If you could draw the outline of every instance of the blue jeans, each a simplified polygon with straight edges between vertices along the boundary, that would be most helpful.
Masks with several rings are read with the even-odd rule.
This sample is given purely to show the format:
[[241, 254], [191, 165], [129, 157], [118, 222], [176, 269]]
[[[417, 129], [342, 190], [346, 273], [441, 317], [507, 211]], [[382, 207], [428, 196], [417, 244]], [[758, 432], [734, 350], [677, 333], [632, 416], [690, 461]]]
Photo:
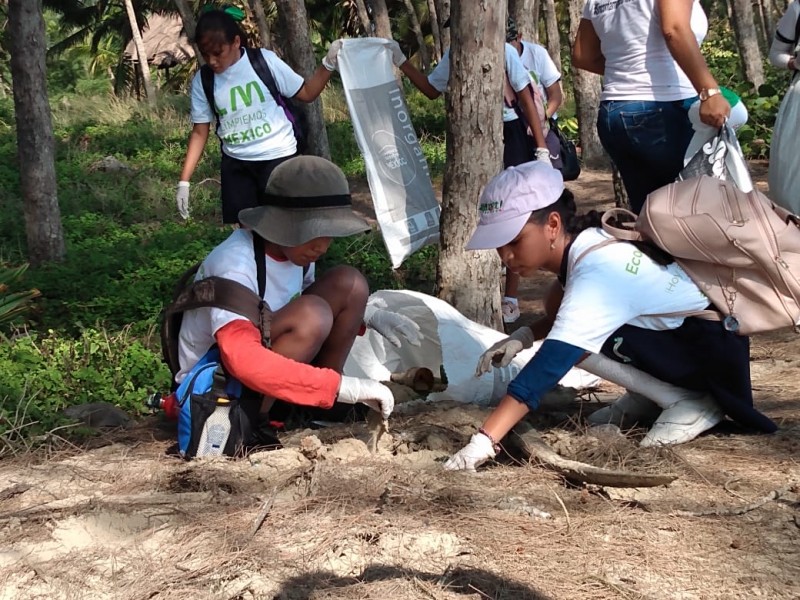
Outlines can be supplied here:
[[618, 168], [627, 192], [632, 209], [638, 214], [642, 207], [648, 194], [658, 188], [673, 182], [683, 167], [684, 154], [693, 135], [693, 129], [687, 113], [688, 107], [697, 98], [690, 98], [685, 100], [666, 102], [631, 100], [614, 100], [601, 102], [598, 115], [597, 128], [601, 143]]

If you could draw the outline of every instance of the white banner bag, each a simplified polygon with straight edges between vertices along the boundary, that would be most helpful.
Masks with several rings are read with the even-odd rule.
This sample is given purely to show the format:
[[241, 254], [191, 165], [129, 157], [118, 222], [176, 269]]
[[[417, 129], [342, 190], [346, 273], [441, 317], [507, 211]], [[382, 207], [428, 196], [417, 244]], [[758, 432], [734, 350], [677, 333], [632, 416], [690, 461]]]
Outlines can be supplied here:
[[426, 245], [438, 243], [440, 210], [430, 178], [427, 162], [416, 135], [402, 91], [395, 77], [388, 40], [380, 38], [344, 39], [338, 58], [338, 65], [357, 142], [365, 160], [366, 170], [377, 218], [393, 267], [398, 268], [407, 256]]

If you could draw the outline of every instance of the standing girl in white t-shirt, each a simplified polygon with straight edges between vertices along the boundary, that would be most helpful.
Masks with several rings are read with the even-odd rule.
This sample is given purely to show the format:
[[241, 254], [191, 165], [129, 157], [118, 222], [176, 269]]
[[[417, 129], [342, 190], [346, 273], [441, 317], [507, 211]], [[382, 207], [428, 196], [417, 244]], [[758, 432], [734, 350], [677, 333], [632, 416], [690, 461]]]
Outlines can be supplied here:
[[[749, 365], [749, 339], [725, 330], [720, 322], [673, 314], [707, 309], [709, 300], [671, 257], [654, 246], [616, 241], [599, 228], [600, 214], [576, 215], [573, 195], [564, 188], [560, 172], [534, 162], [508, 168], [489, 182], [480, 199], [480, 221], [466, 249], [496, 249], [506, 267], [524, 277], [542, 270], [556, 274], [561, 284], [546, 304], [548, 315], [530, 327], [523, 327], [485, 352], [478, 362], [477, 375], [508, 364], [521, 349], [531, 347], [536, 339], [545, 339], [539, 350], [508, 387], [506, 395], [469, 444], [450, 459], [445, 468], [473, 470], [480, 463], [496, 455], [498, 442], [530, 411], [538, 408], [540, 399], [575, 365], [647, 397], [662, 411], [642, 441], [643, 447], [687, 442], [718, 423], [726, 415], [745, 426], [764, 432], [773, 432], [777, 426], [753, 407]], [[607, 410], [610, 422], [616, 416]]]
[[700, 51], [699, 45], [707, 33], [708, 21], [699, 2], [694, 0], [587, 0], [572, 51], [572, 66], [605, 76], [597, 125], [601, 143], [619, 169], [633, 210], [638, 213], [650, 192], [675, 180], [683, 165], [684, 154], [694, 132], [687, 114], [689, 106], [700, 96], [700, 117], [703, 123], [719, 128], [730, 113], [730, 106], [723, 96]]
[[[221, 178], [222, 215], [224, 223], [237, 223], [240, 210], [257, 206], [270, 174], [278, 164], [297, 154], [297, 144], [292, 124], [254, 69], [244, 49], [246, 38], [238, 24], [227, 11], [211, 10], [201, 16], [197, 24], [195, 38], [203, 58], [214, 73], [213, 91], [215, 107], [210, 106], [203, 88], [201, 72], [197, 72], [191, 84], [191, 112], [193, 125], [176, 195], [177, 208], [184, 219], [189, 217], [189, 183], [207, 142], [212, 123], [220, 122], [216, 132], [222, 143]], [[296, 73], [273, 52], [260, 49], [281, 95], [308, 103], [316, 99], [332, 76], [341, 42], [333, 42], [327, 55], [308, 81]]]

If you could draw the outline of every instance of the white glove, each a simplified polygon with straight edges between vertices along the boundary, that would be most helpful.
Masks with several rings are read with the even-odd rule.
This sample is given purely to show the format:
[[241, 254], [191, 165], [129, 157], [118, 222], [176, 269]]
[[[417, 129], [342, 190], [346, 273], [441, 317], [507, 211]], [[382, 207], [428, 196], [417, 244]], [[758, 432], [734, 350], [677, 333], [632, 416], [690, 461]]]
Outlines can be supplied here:
[[535, 155], [535, 160], [538, 161], [543, 162], [551, 166], [552, 164], [550, 157], [550, 152], [548, 148], [536, 148]]
[[176, 201], [178, 211], [181, 217], [186, 221], [189, 217], [189, 193], [190, 183], [187, 181], [179, 181], [177, 186]]
[[470, 442], [463, 448], [447, 460], [444, 466], [445, 470], [465, 470], [471, 472], [475, 472], [477, 466], [491, 458], [495, 458], [496, 454], [491, 439], [483, 433], [477, 433], [472, 435]]
[[523, 326], [514, 331], [510, 336], [496, 343], [483, 353], [480, 358], [476, 367], [475, 377], [479, 377], [491, 370], [492, 366], [499, 368], [508, 366], [517, 354], [524, 349], [531, 348], [534, 342], [534, 336], [532, 330], [528, 327]]
[[419, 325], [405, 315], [382, 309], [388, 305], [381, 300], [376, 300], [366, 306], [364, 321], [365, 326], [376, 331], [389, 341], [394, 347], [400, 347], [402, 343], [400, 336], [406, 339], [411, 345], [419, 347], [421, 343], [421, 335]]
[[407, 57], [403, 53], [397, 41], [392, 40], [388, 42], [388, 46], [392, 54], [392, 61], [395, 66], [400, 67], [405, 61], [406, 63]]
[[389, 388], [377, 381], [368, 379], [348, 376], [342, 376], [338, 394], [336, 401], [349, 404], [362, 403], [381, 414], [385, 420], [390, 416], [394, 408], [394, 397]]
[[338, 69], [338, 54], [342, 46], [342, 39], [338, 39], [332, 42], [326, 55], [322, 60], [322, 64], [329, 72]]

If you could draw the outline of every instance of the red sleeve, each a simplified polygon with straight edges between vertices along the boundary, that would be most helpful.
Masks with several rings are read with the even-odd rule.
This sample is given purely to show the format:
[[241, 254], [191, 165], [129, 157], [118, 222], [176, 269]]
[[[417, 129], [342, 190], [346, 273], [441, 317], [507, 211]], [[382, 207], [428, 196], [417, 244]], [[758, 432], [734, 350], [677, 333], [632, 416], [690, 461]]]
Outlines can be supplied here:
[[223, 363], [228, 371], [248, 388], [268, 396], [277, 398], [294, 404], [327, 408], [333, 405], [341, 380], [341, 375], [332, 369], [316, 367], [290, 359], [262, 346], [260, 332], [252, 323], [246, 320], [234, 320], [218, 330], [215, 335]]

